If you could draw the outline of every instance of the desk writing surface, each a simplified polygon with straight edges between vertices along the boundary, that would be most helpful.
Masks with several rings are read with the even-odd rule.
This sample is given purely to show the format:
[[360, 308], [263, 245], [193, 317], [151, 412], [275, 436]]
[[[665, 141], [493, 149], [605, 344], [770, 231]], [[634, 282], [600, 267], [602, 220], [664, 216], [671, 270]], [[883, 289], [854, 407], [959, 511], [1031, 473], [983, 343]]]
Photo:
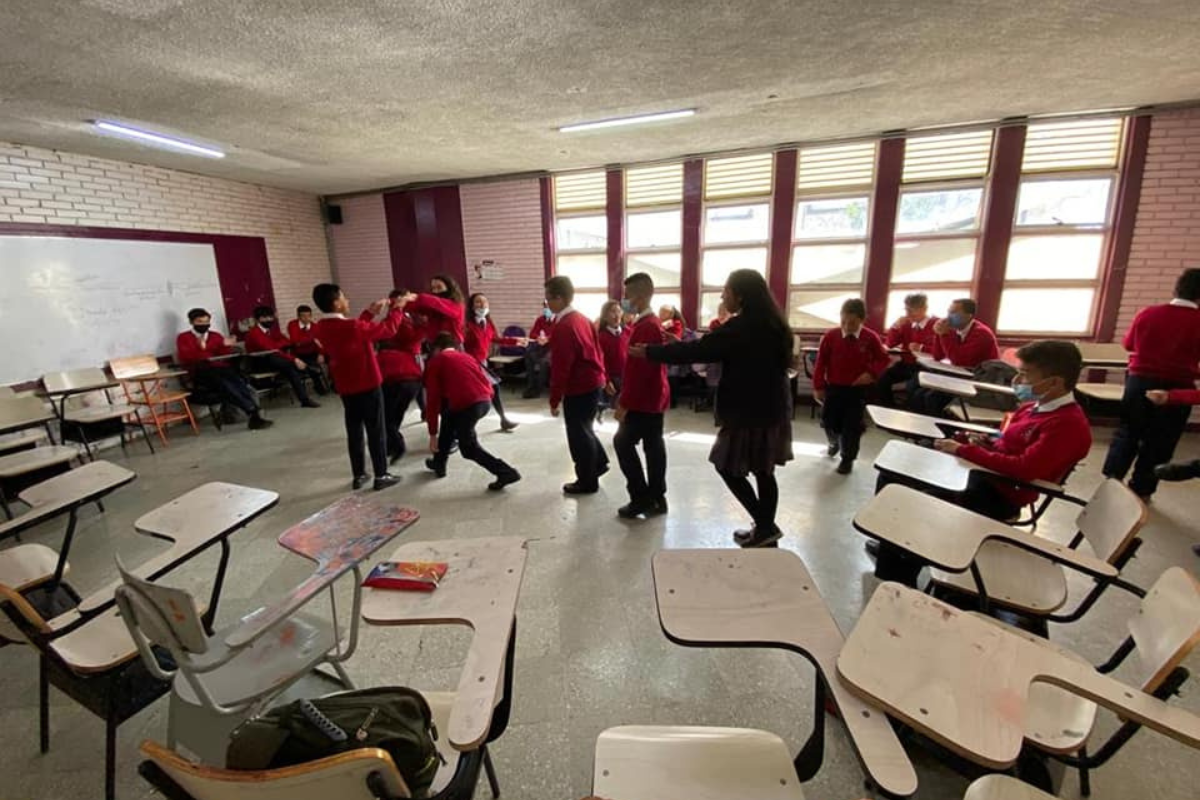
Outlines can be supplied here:
[[33, 396], [0, 397], [0, 433], [8, 433], [41, 424], [56, 419], [56, 415], [52, 409], [47, 407], [41, 398]]
[[871, 419], [879, 428], [905, 436], [928, 439], [937, 439], [945, 437], [935, 418], [898, 409], [892, 409], [876, 405], [867, 405], [866, 409]]
[[130, 482], [136, 477], [136, 473], [108, 461], [98, 460], [56, 476], [28, 488], [19, 494], [19, 499], [34, 508], [83, 504], [96, 495], [105, 493]]
[[973, 373], [971, 370], [951, 364], [949, 362], [938, 360], [927, 354], [923, 353], [915, 354], [918, 365], [924, 369], [953, 376], [968, 377], [973, 377]]
[[970, 380], [934, 372], [923, 372], [918, 373], [918, 382], [922, 388], [938, 391], [966, 398], [976, 397], [977, 393], [975, 383]]
[[471, 627], [474, 633], [459, 683], [447, 733], [450, 743], [460, 751], [472, 750], [483, 744], [490, 729], [493, 711], [502, 696], [504, 667], [527, 555], [525, 540], [520, 537], [486, 537], [478, 539], [408, 542], [389, 556], [388, 561], [445, 561], [450, 567], [437, 590], [427, 593], [365, 588], [362, 605], [362, 618], [369, 623], [378, 625], [461, 624]]
[[0, 479], [22, 475], [52, 466], [68, 462], [78, 457], [80, 453], [73, 448], [59, 445], [53, 445], [25, 450], [0, 457]]
[[749, 645], [787, 649], [806, 655], [822, 674], [863, 763], [873, 779], [889, 792], [904, 796], [917, 791], [916, 773], [883, 713], [853, 696], [838, 677], [836, 661], [843, 644], [843, 636], [802, 560], [791, 551], [772, 549], [753, 550], [706, 549], [702, 550], [664, 550], [655, 554], [652, 564], [656, 597], [662, 629], [674, 642], [704, 646]]
[[971, 471], [990, 472], [987, 468], [972, 464], [954, 455], [899, 440], [888, 441], [875, 459], [874, 465], [879, 471], [903, 475], [921, 482], [953, 492], [965, 492]]
[[1115, 402], [1122, 400], [1124, 393], [1124, 384], [1106, 383], [1078, 383], [1075, 388], [1075, 393], [1094, 399]]

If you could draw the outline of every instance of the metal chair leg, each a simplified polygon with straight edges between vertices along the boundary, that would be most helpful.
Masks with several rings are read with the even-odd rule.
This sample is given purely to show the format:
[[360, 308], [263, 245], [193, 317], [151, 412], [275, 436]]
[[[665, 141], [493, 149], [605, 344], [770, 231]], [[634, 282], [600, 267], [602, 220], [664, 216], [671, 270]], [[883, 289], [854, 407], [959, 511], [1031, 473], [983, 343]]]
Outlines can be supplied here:
[[496, 800], [500, 797], [500, 789], [491, 758], [489, 750], [485, 744], [481, 749], [484, 769], [492, 796]]
[[110, 709], [105, 722], [106, 726], [105, 737], [105, 800], [115, 800], [115, 773], [117, 721], [114, 710]]
[[144, 441], [147, 443], [151, 453], [155, 454], [154, 445], [142, 420], [139, 413], [135, 409], [135, 416], [136, 422], [142, 433]]
[[49, 682], [45, 656], [39, 656], [39, 715], [40, 751], [43, 755], [48, 752], [50, 735], [49, 726]]

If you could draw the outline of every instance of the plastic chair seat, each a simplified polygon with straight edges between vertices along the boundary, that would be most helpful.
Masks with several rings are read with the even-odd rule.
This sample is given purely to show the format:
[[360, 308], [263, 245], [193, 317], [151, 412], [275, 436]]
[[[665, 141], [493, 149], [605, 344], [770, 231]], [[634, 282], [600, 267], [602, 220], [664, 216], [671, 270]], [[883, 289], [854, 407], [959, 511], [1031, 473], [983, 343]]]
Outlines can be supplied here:
[[[1014, 546], [1000, 542], [987, 541], [981, 547], [974, 561], [980, 571], [989, 600], [997, 604], [1041, 615], [1053, 613], [1065, 603], [1068, 595], [1066, 578], [1062, 567], [1049, 560]], [[975, 580], [970, 572], [953, 573], [932, 569], [931, 578], [934, 583], [971, 596], [977, 595]]]
[[82, 675], [106, 672], [138, 657], [138, 650], [128, 631], [124, 621], [115, 608], [83, 624], [79, 627], [53, 640], [50, 647], [73, 672]]
[[592, 790], [597, 796], [634, 800], [711, 800], [744, 797], [748, 800], [803, 800], [804, 796], [786, 745], [778, 736], [764, 731], [731, 728], [656, 726], [623, 726], [605, 730], [597, 739]]

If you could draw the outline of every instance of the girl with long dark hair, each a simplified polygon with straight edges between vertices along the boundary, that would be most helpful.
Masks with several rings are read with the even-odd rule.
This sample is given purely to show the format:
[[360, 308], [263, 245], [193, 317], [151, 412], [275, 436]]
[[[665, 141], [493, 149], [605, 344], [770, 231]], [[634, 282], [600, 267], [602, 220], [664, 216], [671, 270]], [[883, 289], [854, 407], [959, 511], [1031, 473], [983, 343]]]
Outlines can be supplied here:
[[[500, 378], [493, 372], [488, 363], [493, 342], [497, 341], [497, 330], [490, 317], [490, 309], [487, 297], [481, 293], [475, 293], [470, 296], [467, 306], [464, 327], [463, 350], [477, 360], [483, 367], [493, 384], [493, 392], [491, 403], [501, 420], [501, 431], [509, 432], [518, 427], [518, 423], [508, 419], [502, 403], [500, 389]], [[514, 345], [518, 343], [516, 339], [500, 337], [498, 343], [502, 345]]]

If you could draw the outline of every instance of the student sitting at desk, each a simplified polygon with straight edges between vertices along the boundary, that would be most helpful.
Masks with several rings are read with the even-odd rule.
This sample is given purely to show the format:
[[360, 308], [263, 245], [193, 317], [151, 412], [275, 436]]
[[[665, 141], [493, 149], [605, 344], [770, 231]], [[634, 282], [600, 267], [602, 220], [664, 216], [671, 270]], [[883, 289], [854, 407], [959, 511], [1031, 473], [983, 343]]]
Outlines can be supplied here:
[[274, 423], [262, 417], [256, 394], [239, 372], [234, 368], [231, 360], [210, 360], [223, 356], [234, 354], [233, 346], [236, 342], [211, 329], [211, 315], [206, 309], [194, 308], [187, 313], [191, 329], [177, 335], [176, 348], [178, 363], [189, 372], [195, 388], [216, 394], [222, 398], [223, 414], [228, 405], [240, 409], [249, 416], [249, 429], [254, 430], [269, 428]]
[[[296, 310], [297, 318], [290, 321], [287, 328], [287, 335], [293, 346], [293, 354], [312, 368], [323, 368], [326, 361], [321, 344], [315, 337], [315, 332], [312, 307], [305, 305], [299, 305]], [[323, 383], [322, 389], [318, 389], [318, 394], [325, 394]]]
[[[939, 360], [947, 360], [955, 366], [973, 370], [985, 361], [999, 359], [998, 345], [994, 332], [975, 317], [976, 303], [973, 299], [963, 298], [952, 302], [946, 318], [937, 321], [933, 326], [935, 336], [933, 356]], [[914, 411], [932, 416], [942, 416], [953, 398], [949, 394], [926, 389], [917, 389], [909, 399], [909, 408]]]
[[928, 298], [924, 293], [914, 293], [904, 297], [905, 315], [896, 321], [886, 332], [886, 343], [889, 348], [899, 348], [902, 352], [899, 360], [889, 366], [880, 377], [878, 383], [878, 395], [881, 404], [892, 409], [896, 407], [893, 387], [899, 383], [906, 383], [909, 397], [919, 389], [916, 379], [918, 372], [915, 353], [934, 353], [937, 336], [933, 328], [939, 320], [928, 315]]
[[306, 374], [311, 375], [316, 389], [324, 394], [323, 379], [319, 369], [310, 370], [308, 364], [292, 354], [292, 343], [276, 326], [275, 310], [267, 306], [259, 306], [254, 310], [255, 324], [247, 333], [245, 343], [248, 354], [265, 353], [259, 359], [271, 370], [282, 373], [291, 386], [295, 396], [301, 407], [316, 408], [321, 406], [309, 397], [304, 379]]
[[[477, 422], [488, 413], [494, 388], [490, 377], [474, 356], [459, 351], [451, 333], [443, 332], [437, 335], [432, 343], [431, 356], [425, 372], [424, 381], [427, 397], [427, 421], [430, 438], [429, 446], [432, 457], [426, 464], [439, 478], [445, 477], [451, 442], [457, 440], [460, 452], [464, 458], [475, 462], [493, 474], [496, 479], [486, 487], [495, 492], [521, 479], [516, 469], [486, 451], [479, 443], [475, 429]], [[439, 434], [439, 422], [443, 426]]]
[[841, 306], [841, 326], [827, 331], [821, 339], [813, 375], [814, 396], [823, 402], [822, 422], [829, 443], [828, 453], [832, 458], [841, 453], [841, 461], [837, 469], [838, 474], [848, 475], [857, 456], [864, 425], [864, 415], [867, 391], [888, 365], [888, 355], [878, 335], [864, 325], [866, 309], [862, 299], [850, 299]]

